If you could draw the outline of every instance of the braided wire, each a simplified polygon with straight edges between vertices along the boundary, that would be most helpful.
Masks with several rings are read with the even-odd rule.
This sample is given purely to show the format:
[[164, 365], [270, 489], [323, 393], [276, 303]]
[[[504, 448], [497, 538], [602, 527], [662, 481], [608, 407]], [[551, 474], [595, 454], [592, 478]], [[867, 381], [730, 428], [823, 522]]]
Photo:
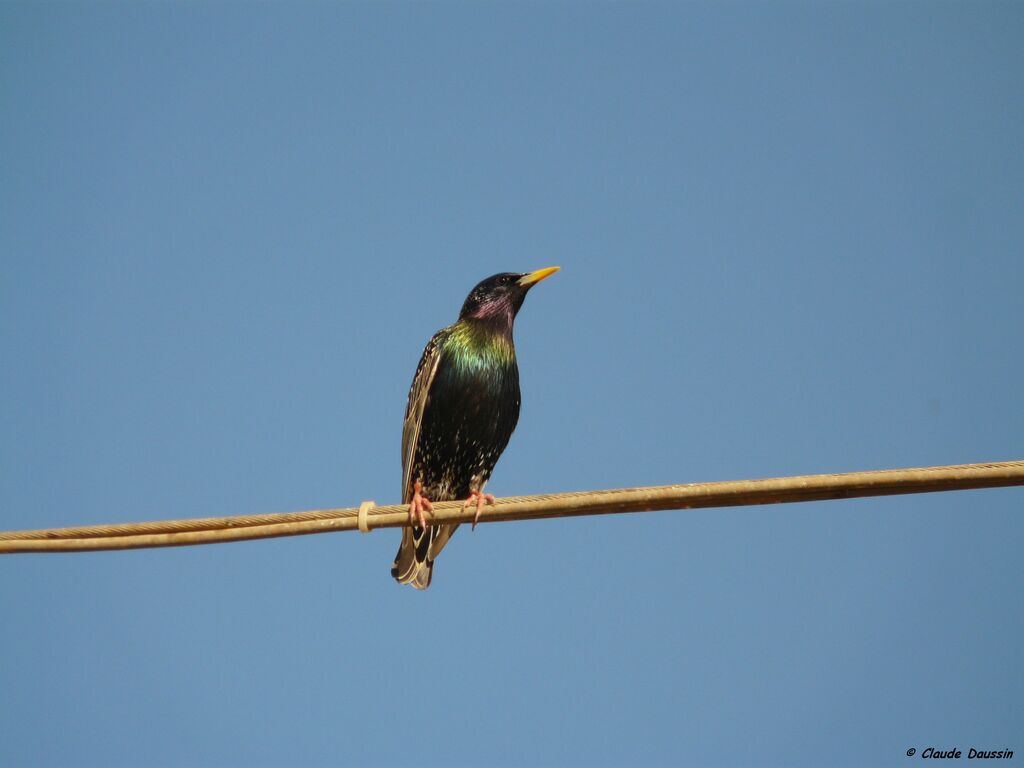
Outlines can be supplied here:
[[[505, 497], [482, 509], [479, 522], [491, 522], [630, 512], [752, 505], [1024, 485], [1024, 460], [1011, 461], [774, 478]], [[278, 513], [0, 532], [0, 553], [82, 551], [176, 546], [266, 538], [358, 529], [359, 507]], [[409, 523], [405, 505], [371, 507], [363, 520], [367, 528], [402, 527]], [[461, 502], [436, 502], [431, 517], [434, 522], [469, 522], [476, 515], [475, 507], [468, 508]]]

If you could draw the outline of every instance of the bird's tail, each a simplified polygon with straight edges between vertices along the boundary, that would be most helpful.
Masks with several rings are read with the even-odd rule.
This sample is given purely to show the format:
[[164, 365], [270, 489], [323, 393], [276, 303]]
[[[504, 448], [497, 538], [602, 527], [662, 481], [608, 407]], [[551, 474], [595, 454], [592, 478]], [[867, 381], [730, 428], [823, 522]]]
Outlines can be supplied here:
[[401, 584], [410, 584], [417, 589], [426, 589], [431, 583], [433, 565], [435, 559], [459, 526], [459, 523], [430, 526], [426, 528], [414, 527], [403, 528], [402, 540], [391, 571], [392, 577]]

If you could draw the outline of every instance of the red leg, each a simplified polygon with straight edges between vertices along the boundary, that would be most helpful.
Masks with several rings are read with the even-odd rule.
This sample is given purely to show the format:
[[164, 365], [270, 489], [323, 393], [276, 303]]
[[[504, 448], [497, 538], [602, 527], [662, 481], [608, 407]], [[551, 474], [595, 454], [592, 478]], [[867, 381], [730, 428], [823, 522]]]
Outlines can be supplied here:
[[469, 497], [464, 503], [463, 508], [467, 507], [475, 501], [476, 507], [476, 512], [471, 529], [474, 529], [479, 520], [482, 508], [485, 502], [492, 505], [495, 504], [495, 498], [492, 494], [486, 493], [482, 493], [476, 490], [472, 490]]
[[421, 482], [417, 480], [414, 484], [413, 491], [413, 497], [409, 506], [409, 520], [410, 524], [418, 524], [422, 528], [427, 527], [424, 511], [432, 512], [432, 505], [429, 499], [422, 495], [422, 486]]

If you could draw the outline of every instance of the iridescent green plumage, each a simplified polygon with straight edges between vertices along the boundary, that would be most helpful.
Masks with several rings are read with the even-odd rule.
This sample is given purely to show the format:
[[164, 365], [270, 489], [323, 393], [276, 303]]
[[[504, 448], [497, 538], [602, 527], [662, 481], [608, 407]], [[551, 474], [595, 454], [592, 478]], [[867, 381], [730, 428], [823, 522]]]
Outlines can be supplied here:
[[[433, 501], [462, 499], [482, 492], [497, 461], [516, 427], [520, 406], [519, 376], [512, 333], [515, 317], [529, 288], [555, 270], [550, 268], [526, 275], [507, 273], [493, 276], [477, 285], [467, 298], [457, 322], [435, 334], [424, 350], [410, 390], [403, 432], [403, 502], [415, 505], [420, 497], [413, 489], [420, 487], [422, 496]], [[397, 580], [424, 590], [430, 583], [434, 559], [459, 525], [455, 524], [406, 528], [391, 573]]]

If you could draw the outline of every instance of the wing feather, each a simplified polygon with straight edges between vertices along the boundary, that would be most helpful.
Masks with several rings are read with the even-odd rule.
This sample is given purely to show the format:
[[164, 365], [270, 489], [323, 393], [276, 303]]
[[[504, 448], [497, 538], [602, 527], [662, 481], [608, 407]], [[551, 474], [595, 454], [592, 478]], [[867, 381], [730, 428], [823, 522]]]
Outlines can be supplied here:
[[441, 344], [446, 334], [446, 330], [442, 330], [433, 336], [425, 348], [412, 383], [409, 394], [403, 429], [402, 446], [402, 460], [403, 478], [402, 497], [403, 503], [410, 503], [412, 495], [412, 473], [418, 441], [424, 413], [429, 397], [430, 388], [435, 378], [442, 359]]

